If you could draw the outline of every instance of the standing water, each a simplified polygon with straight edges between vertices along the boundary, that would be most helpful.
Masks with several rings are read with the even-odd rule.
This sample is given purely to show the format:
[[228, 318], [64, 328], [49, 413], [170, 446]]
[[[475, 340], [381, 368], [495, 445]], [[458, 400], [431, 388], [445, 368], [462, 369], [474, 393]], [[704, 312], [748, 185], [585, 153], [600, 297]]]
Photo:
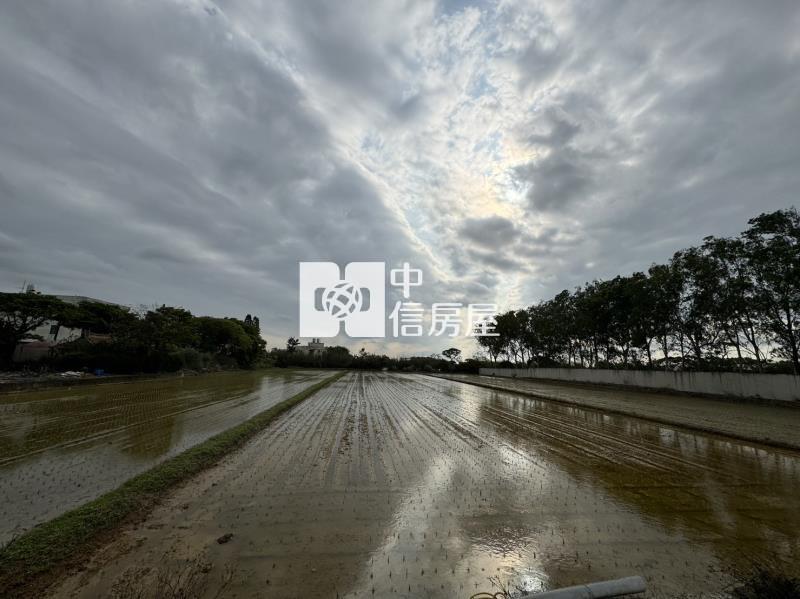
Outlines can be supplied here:
[[350, 373], [282, 416], [238, 451], [179, 489], [151, 514], [144, 526], [122, 532], [116, 542], [125, 552], [112, 564], [104, 562], [91, 576], [75, 576], [57, 595], [91, 598], [106, 595], [119, 580], [139, 580], [154, 569], [177, 572], [190, 560], [201, 557], [212, 565], [206, 585], [209, 598], [217, 591], [221, 573], [233, 569], [228, 595], [321, 598], [418, 597], [463, 598], [492, 589], [490, 579], [535, 590], [638, 575], [646, 577], [649, 597], [715, 596], [745, 578], [754, 564], [769, 564], [792, 576], [800, 575], [800, 453], [640, 420], [430, 377], [384, 373]]
[[187, 377], [57, 388], [0, 395], [0, 545], [38, 523], [45, 521], [117, 487], [128, 479], [164, 460], [275, 405], [330, 375], [321, 371], [290, 371], [276, 373], [250, 372], [224, 373]]

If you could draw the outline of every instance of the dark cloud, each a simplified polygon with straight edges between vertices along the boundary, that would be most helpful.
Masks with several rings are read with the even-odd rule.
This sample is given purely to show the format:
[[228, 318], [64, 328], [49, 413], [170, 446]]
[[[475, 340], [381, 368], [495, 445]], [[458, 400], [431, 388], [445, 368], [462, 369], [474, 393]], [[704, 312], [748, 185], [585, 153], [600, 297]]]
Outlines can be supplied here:
[[0, 9], [0, 210], [0, 286], [13, 290], [30, 279], [45, 290], [95, 296], [127, 303], [173, 303], [216, 315], [257, 313], [273, 341], [295, 333], [298, 260], [385, 260], [394, 266], [408, 260], [427, 273], [420, 301], [488, 301], [528, 303], [591, 279], [643, 268], [706, 235], [738, 233], [753, 214], [795, 204], [800, 175], [799, 7], [793, 2], [566, 2], [553, 4], [465, 2], [354, 3], [233, 1], [217, 7], [153, 3], [7, 2]]
[[570, 49], [569, 44], [562, 40], [548, 27], [540, 27], [533, 30], [533, 37], [518, 59], [522, 69], [523, 75], [520, 80], [523, 86], [541, 86], [551, 81], [564, 63], [568, 60]]
[[473, 261], [477, 262], [482, 265], [501, 271], [508, 272], [517, 272], [525, 270], [524, 264], [504, 253], [498, 252], [483, 251], [475, 249], [468, 249], [467, 253]]
[[[378, 100], [397, 107], [400, 112], [413, 113], [414, 100], [403, 102], [401, 97], [405, 85], [400, 77], [404, 64], [412, 62], [413, 58], [402, 51], [399, 40], [388, 34], [392, 29], [378, 16], [378, 23], [371, 23], [370, 18], [379, 14], [370, 9], [369, 5], [357, 2], [347, 4], [327, 2], [323, 0], [315, 0], [306, 2], [290, 2], [286, 4], [292, 35], [297, 37], [303, 42], [293, 48], [298, 58], [325, 78], [332, 86], [345, 89], [349, 94]], [[388, 62], [388, 56], [396, 57], [397, 62]], [[387, 26], [386, 29], [375, 29], [378, 25]], [[391, 14], [387, 8], [387, 17]]]
[[528, 143], [544, 146], [546, 148], [564, 148], [581, 130], [580, 124], [571, 122], [554, 111], [549, 114], [549, 131], [545, 133], [532, 133], [527, 138]]
[[[795, 32], [800, 19], [797, 4], [776, 3], [763, 10], [750, 3], [669, 4], [596, 2], [566, 5], [566, 19], [553, 25], [560, 40], [569, 39], [568, 49], [561, 43], [551, 46], [559, 52], [557, 84], [546, 81], [537, 89], [537, 110], [518, 137], [537, 151], [538, 157], [514, 170], [517, 180], [527, 189], [531, 216], [549, 214], [552, 223], [572, 222], [582, 239], [565, 254], [550, 257], [550, 280], [529, 282], [528, 294], [546, 296], [589, 279], [645, 268], [653, 261], [664, 261], [677, 249], [698, 243], [707, 234], [733, 234], [743, 229], [751, 215], [795, 204], [800, 172], [788, 166], [800, 160], [800, 146], [792, 133], [800, 128], [800, 71]], [[522, 55], [518, 63], [522, 78], [536, 88], [538, 67], [531, 67]], [[548, 248], [535, 246], [522, 252], [546, 255]]]
[[[561, 106], [549, 108], [544, 115], [529, 124], [535, 132], [522, 134], [527, 143], [537, 148], [542, 155], [533, 161], [515, 168], [514, 173], [518, 181], [529, 187], [527, 195], [532, 209], [545, 211], [563, 211], [589, 194], [595, 183], [595, 170], [609, 160], [609, 150], [599, 147], [587, 147], [578, 140], [583, 125], [571, 120], [566, 111], [571, 109], [581, 113], [580, 100], [573, 96]], [[536, 130], [545, 125], [546, 131]]]
[[82, 7], [53, 3], [32, 9], [29, 4], [3, 8], [0, 115], [5, 141], [0, 151], [3, 217], [0, 223], [0, 245], [13, 250], [15, 237], [25, 234], [25, 250], [0, 263], [3, 286], [14, 287], [26, 279], [51, 292], [76, 292], [126, 303], [170, 303], [189, 306], [199, 313], [230, 314], [259, 313], [267, 331], [288, 336], [296, 327], [296, 262], [306, 259], [414, 261], [423, 267], [426, 261], [413, 246], [401, 221], [388, 209], [371, 184], [336, 152], [326, 128], [312, 111], [302, 106], [303, 93], [282, 71], [255, 54], [244, 39], [232, 36], [221, 16], [168, 5]]
[[464, 220], [460, 228], [460, 235], [466, 240], [490, 249], [494, 249], [513, 244], [520, 234], [513, 222], [500, 216], [493, 216], [484, 218], [468, 218]]
[[141, 259], [158, 263], [163, 262], [181, 264], [188, 264], [192, 262], [190, 258], [176, 251], [165, 248], [147, 248], [137, 253], [137, 257]]
[[423, 97], [419, 94], [415, 94], [400, 102], [395, 108], [394, 113], [401, 122], [409, 120], [421, 114], [425, 109]]
[[527, 181], [530, 185], [528, 196], [533, 208], [544, 210], [557, 210], [565, 208], [571, 203], [585, 196], [593, 181], [591, 162], [574, 149], [569, 148], [563, 147], [553, 147], [548, 155], [536, 161], [515, 169], [516, 176], [521, 180]]

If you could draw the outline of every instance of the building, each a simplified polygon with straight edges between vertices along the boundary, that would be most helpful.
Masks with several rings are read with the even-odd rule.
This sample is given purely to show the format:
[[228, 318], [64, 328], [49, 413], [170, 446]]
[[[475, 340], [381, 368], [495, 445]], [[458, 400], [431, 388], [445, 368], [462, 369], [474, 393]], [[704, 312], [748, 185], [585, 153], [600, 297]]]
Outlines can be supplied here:
[[295, 348], [295, 351], [301, 353], [311, 355], [321, 354], [324, 350], [325, 346], [320, 340], [319, 338], [312, 338], [308, 344], [304, 346], [300, 346], [300, 345]]
[[[13, 356], [13, 362], [25, 362], [38, 360], [48, 355], [52, 347], [59, 344], [77, 340], [87, 336], [89, 332], [83, 329], [66, 327], [54, 320], [50, 320], [27, 332], [29, 337], [23, 338], [16, 347]], [[71, 295], [54, 295], [54, 297], [68, 304], [77, 305], [83, 302], [95, 302], [110, 305], [118, 305], [111, 302], [85, 296]], [[38, 293], [32, 285], [28, 285], [25, 291], [27, 293]]]

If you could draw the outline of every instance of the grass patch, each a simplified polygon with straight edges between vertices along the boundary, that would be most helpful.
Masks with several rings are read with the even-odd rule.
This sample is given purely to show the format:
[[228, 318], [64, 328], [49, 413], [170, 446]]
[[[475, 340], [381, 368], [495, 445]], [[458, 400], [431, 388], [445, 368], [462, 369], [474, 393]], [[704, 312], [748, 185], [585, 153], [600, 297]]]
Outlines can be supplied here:
[[7, 596], [31, 586], [56, 570], [80, 562], [99, 540], [134, 515], [143, 515], [176, 484], [215, 464], [225, 455], [240, 446], [265, 427], [278, 416], [343, 376], [343, 371], [323, 380], [288, 399], [258, 414], [252, 418], [199, 444], [132, 478], [116, 489], [35, 528], [10, 542], [0, 550], [0, 596]]

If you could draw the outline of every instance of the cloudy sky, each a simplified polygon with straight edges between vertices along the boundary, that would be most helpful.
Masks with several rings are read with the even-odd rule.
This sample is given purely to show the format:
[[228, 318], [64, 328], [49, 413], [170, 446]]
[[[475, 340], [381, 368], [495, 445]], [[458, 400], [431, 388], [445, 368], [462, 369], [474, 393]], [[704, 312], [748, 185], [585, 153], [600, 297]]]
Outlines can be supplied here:
[[[11, 291], [29, 281], [45, 292], [89, 295], [122, 303], [183, 305], [197, 314], [230, 315], [258, 314], [270, 346], [297, 332], [297, 262], [303, 260], [408, 262], [424, 270], [425, 284], [414, 296], [421, 301], [497, 302], [501, 308], [520, 307], [589, 280], [642, 269], [709, 234], [735, 234], [760, 212], [799, 204], [800, 161], [800, 5], [795, 2], [566, 1], [536, 2], [249, 0], [214, 2], [39, 1], [3, 3], [0, 12], [0, 290]], [[453, 344], [442, 339], [347, 343], [394, 353], [430, 352]], [[470, 354], [474, 345], [458, 342]]]

